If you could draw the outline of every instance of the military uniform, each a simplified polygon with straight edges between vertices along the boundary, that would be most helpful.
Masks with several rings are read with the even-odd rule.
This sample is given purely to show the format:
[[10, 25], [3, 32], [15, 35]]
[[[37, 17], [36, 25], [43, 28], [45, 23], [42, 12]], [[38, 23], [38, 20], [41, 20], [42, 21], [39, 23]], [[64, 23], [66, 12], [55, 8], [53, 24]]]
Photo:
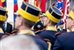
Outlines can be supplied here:
[[64, 27], [63, 23], [64, 24], [63, 20], [60, 20], [56, 25], [57, 31], [56, 36], [60, 35], [65, 32], [67, 32], [67, 29], [62, 27]]
[[[41, 31], [45, 29], [46, 26], [44, 21], [44, 17], [46, 17], [45, 13], [44, 15], [43, 13], [41, 16], [40, 14], [41, 20], [34, 25], [32, 29], [36, 32], [36, 34]], [[42, 20], [42, 18], [43, 18], [43, 19]]]
[[55, 42], [52, 50], [74, 50], [74, 32], [66, 32], [58, 36]]
[[6, 14], [7, 12], [4, 8], [0, 7], [0, 40], [1, 38], [4, 34], [4, 32], [2, 28], [3, 24], [6, 20], [7, 19]]
[[[53, 45], [56, 38], [55, 33], [56, 35], [57, 30], [56, 30], [55, 26], [47, 26], [45, 31], [42, 32], [38, 34], [39, 36], [45, 40], [50, 41], [52, 45], [51, 47], [51, 49]], [[55, 23], [58, 23], [62, 15], [62, 11], [61, 13], [57, 8], [54, 7], [50, 8], [47, 12], [46, 10], [46, 15], [48, 18], [50, 20]]]
[[[38, 17], [40, 13], [40, 10], [33, 6], [27, 3], [24, 3], [22, 4], [21, 9], [18, 10], [18, 13], [20, 16], [23, 17], [24, 19], [29, 20], [31, 22], [37, 23], [38, 21], [41, 21], [39, 20], [39, 17]], [[47, 44], [42, 40], [40, 38], [39, 39], [33, 39], [36, 40], [37, 43], [41, 49], [41, 50], [47, 50]], [[26, 29], [25, 30], [20, 30], [18, 33], [20, 34], [24, 34], [24, 35], [31, 35], [32, 36], [35, 35], [34, 32], [31, 30], [31, 28], [26, 30]], [[37, 40], [39, 40], [40, 42], [37, 41]], [[38, 37], [35, 37], [38, 38]], [[31, 24], [31, 23], [30, 23]], [[39, 44], [38, 43], [39, 43]]]
[[[58, 36], [56, 40], [52, 50], [74, 50], [74, 26], [70, 28], [72, 30], [69, 32], [65, 32]], [[74, 21], [74, 12], [72, 11], [70, 11], [69, 15], [70, 19]], [[67, 22], [68, 22], [68, 21], [67, 20]], [[71, 22], [72, 22], [72, 21], [71, 20]]]
[[37, 33], [43, 31], [45, 27], [41, 21], [37, 22], [32, 28], [32, 30], [36, 33], [34, 34], [39, 34]]
[[53, 44], [56, 38], [55, 39], [55, 34], [57, 31], [55, 27], [50, 27], [40, 33], [38, 35], [44, 39], [48, 40], [49, 39], [52, 44]]
[[[23, 2], [21, 7], [18, 11], [18, 14], [22, 16], [20, 17], [24, 17], [23, 18], [35, 23], [37, 23], [39, 21], [39, 17], [38, 17], [40, 13], [40, 10], [32, 5], [31, 5], [27, 3]], [[31, 28], [28, 30], [22, 30], [18, 33], [20, 34], [24, 34], [29, 33], [30, 35], [33, 34], [31, 35], [35, 35], [33, 31], [32, 32]], [[30, 34], [30, 33], [31, 33], [31, 34]]]
[[35, 41], [38, 46], [39, 46], [40, 50], [48, 50], [48, 44], [46, 42], [39, 38], [35, 36], [32, 36], [34, 41]]

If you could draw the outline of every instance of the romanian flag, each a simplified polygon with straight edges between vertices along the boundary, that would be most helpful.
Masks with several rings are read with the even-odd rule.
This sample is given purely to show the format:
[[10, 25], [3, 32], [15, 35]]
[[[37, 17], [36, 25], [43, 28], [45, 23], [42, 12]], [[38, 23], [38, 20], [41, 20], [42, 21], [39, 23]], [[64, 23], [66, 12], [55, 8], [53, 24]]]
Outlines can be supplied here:
[[18, 5], [17, 0], [14, 0], [14, 11], [15, 13], [18, 9]]

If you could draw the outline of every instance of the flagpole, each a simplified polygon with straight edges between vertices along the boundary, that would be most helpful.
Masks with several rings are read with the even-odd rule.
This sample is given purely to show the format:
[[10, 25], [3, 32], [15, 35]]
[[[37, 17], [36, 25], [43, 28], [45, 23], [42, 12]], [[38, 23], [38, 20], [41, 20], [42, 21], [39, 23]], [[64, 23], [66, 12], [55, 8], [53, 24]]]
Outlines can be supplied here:
[[68, 10], [70, 5], [69, 1], [70, 3], [70, 0], [64, 0], [64, 10], [63, 15], [64, 13], [63, 17], [64, 25], [64, 29], [68, 29], [66, 27], [66, 21], [68, 13]]
[[50, 9], [52, 7], [51, 0], [50, 1]]
[[65, 13], [66, 9], [65, 11], [66, 7], [65, 8], [66, 4], [66, 0], [64, 0], [64, 9], [63, 13], [64, 15], [63, 15], [64, 27], [63, 29], [66, 29], [66, 18], [65, 14], [66, 12]]

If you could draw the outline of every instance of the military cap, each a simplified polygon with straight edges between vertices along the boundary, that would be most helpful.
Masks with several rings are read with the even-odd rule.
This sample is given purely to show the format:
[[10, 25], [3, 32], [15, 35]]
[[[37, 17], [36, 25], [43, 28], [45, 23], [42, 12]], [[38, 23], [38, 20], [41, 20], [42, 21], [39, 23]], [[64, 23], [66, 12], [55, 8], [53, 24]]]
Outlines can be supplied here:
[[70, 11], [68, 16], [70, 16], [74, 21], [74, 12], [72, 10]]
[[7, 16], [6, 15], [7, 11], [2, 7], [0, 7], [0, 21], [4, 22], [5, 20], [6, 22]]
[[39, 17], [38, 17], [40, 13], [40, 10], [36, 7], [30, 4], [23, 2], [21, 7], [18, 11], [19, 16], [20, 15], [24, 18], [31, 21], [36, 23], [37, 22], [39, 21]]
[[63, 14], [59, 9], [55, 7], [50, 7], [52, 8], [48, 8], [50, 9], [46, 11], [46, 15], [49, 19], [55, 23], [58, 23], [61, 18], [63, 15]]

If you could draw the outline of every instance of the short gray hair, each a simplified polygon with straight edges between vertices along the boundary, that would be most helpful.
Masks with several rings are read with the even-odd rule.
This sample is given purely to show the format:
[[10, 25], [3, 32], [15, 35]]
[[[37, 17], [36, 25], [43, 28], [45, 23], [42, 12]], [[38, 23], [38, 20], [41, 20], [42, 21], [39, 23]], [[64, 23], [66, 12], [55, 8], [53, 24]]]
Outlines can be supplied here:
[[0, 41], [0, 49], [3, 50], [40, 50], [38, 46], [35, 42], [32, 37], [25, 35], [17, 35], [13, 36], [10, 36]]

